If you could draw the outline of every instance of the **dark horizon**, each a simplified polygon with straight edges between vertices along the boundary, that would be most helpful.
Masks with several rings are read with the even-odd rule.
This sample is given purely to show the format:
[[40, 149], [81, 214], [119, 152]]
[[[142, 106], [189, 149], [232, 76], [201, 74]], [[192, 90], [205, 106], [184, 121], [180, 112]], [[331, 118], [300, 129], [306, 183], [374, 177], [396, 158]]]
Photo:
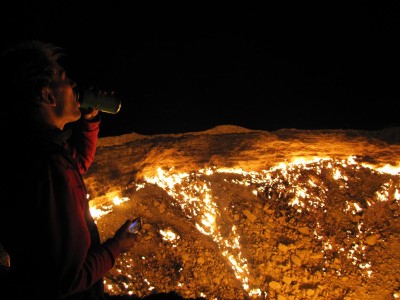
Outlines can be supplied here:
[[134, 132], [141, 134], [162, 134], [201, 131], [220, 125], [236, 125], [251, 129], [274, 130], [285, 128], [308, 129], [352, 129], [373, 130], [398, 125], [400, 64], [400, 8], [398, 3], [376, 4], [372, 2], [331, 6], [327, 4], [311, 5], [299, 4], [286, 7], [247, 8], [231, 12], [213, 9], [153, 10], [129, 9], [123, 5], [98, 4], [94, 7], [77, 9], [71, 2], [59, 1], [48, 6], [46, 13], [42, 15], [40, 8], [28, 1], [23, 1], [1, 13], [3, 33], [2, 49], [24, 39], [38, 39], [53, 43], [64, 48], [66, 53], [64, 64], [71, 78], [82, 84], [91, 84], [106, 90], [113, 90], [122, 100], [121, 111], [115, 115], [104, 114], [100, 136], [114, 136]]

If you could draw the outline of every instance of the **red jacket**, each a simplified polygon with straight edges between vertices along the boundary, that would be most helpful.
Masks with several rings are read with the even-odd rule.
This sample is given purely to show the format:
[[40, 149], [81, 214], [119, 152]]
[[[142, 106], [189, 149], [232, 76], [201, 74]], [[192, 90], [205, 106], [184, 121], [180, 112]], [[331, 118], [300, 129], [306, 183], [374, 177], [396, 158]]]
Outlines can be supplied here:
[[99, 120], [90, 123], [80, 120], [70, 129], [65, 131], [33, 125], [22, 136], [13, 136], [6, 140], [7, 155], [3, 159], [4, 163], [1, 171], [0, 228], [0, 242], [10, 256], [11, 264], [10, 268], [12, 293], [19, 293], [25, 298], [28, 294], [31, 299], [50, 297], [54, 299], [102, 299], [102, 278], [113, 266], [116, 258], [120, 253], [117, 242], [112, 238], [101, 244], [97, 227], [90, 214], [85, 184], [82, 176], [88, 169], [94, 158], [99, 129]]

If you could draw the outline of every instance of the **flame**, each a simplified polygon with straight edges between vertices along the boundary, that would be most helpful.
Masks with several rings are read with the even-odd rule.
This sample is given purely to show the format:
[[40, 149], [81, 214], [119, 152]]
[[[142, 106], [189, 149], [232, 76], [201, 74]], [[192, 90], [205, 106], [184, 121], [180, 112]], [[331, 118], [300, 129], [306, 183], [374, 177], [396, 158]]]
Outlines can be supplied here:
[[[93, 218], [96, 221], [101, 217], [113, 211], [113, 207], [121, 205], [122, 203], [127, 201], [130, 200], [128, 197], [124, 197], [120, 198], [117, 194], [119, 192], [111, 192], [106, 195], [105, 198], [111, 199], [111, 201], [106, 201], [106, 203], [104, 203], [98, 206], [94, 205], [90, 205], [90, 211]], [[87, 195], [87, 198], [90, 199], [90, 195]]]
[[[160, 187], [166, 190], [169, 195], [176, 199], [183, 210], [188, 212], [188, 217], [200, 220], [195, 224], [197, 229], [203, 234], [212, 236], [213, 240], [217, 243], [223, 255], [228, 258], [236, 275], [236, 277], [242, 281], [243, 289], [249, 290], [248, 279], [248, 273], [247, 260], [241, 257], [240, 246], [240, 237], [233, 226], [230, 238], [224, 238], [221, 234], [216, 219], [219, 214], [217, 204], [212, 200], [211, 189], [207, 182], [201, 183], [197, 180], [191, 179], [188, 173], [174, 174], [170, 174], [158, 167], [157, 176], [149, 177], [145, 177], [146, 182], [156, 184]], [[214, 173], [212, 169], [201, 169], [198, 174], [191, 174], [195, 178], [203, 174], [209, 176]], [[238, 172], [239, 175], [243, 171], [239, 170], [228, 170], [233, 173]], [[225, 168], [220, 170], [220, 172], [228, 172]]]

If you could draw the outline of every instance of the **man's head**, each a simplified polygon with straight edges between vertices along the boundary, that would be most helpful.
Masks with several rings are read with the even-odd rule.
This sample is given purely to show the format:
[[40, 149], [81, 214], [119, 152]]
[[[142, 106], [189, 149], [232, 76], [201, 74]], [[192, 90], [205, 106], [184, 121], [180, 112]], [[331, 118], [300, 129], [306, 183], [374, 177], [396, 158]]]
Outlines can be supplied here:
[[6, 92], [6, 98], [3, 99], [3, 103], [0, 107], [5, 114], [18, 116], [19, 115], [32, 117], [40, 111], [50, 115], [50, 121], [59, 123], [54, 125], [61, 128], [67, 123], [79, 119], [80, 115], [79, 107], [73, 90], [76, 85], [73, 81], [68, 78], [64, 69], [59, 65], [58, 61], [63, 55], [63, 49], [52, 44], [42, 42], [33, 40], [34, 41], [25, 41], [2, 53], [0, 57], [0, 82], [2, 90]]

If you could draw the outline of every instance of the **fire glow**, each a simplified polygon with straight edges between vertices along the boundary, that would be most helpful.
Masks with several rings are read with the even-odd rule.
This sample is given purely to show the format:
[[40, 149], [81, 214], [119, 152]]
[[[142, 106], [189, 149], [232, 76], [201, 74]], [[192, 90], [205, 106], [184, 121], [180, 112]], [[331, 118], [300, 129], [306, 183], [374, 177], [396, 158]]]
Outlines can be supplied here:
[[[359, 163], [355, 157], [350, 156], [345, 160], [338, 160], [327, 158], [298, 159], [290, 163], [282, 163], [268, 170], [264, 170], [260, 172], [246, 171], [236, 168], [223, 168], [215, 167], [203, 169], [190, 173], [176, 173], [173, 168], [169, 170], [157, 169], [157, 174], [144, 177], [145, 184], [137, 186], [137, 190], [144, 188], [148, 183], [156, 185], [165, 191], [174, 200], [171, 204], [180, 208], [187, 218], [191, 219], [200, 233], [209, 236], [229, 263], [236, 277], [240, 281], [244, 291], [251, 297], [267, 298], [267, 290], [252, 280], [252, 270], [257, 268], [249, 263], [249, 258], [244, 257], [241, 242], [241, 229], [234, 225], [228, 230], [222, 230], [220, 223], [221, 209], [214, 198], [214, 188], [209, 178], [218, 174], [222, 176], [226, 175], [225, 180], [237, 185], [252, 189], [253, 195], [267, 199], [269, 204], [263, 206], [264, 211], [269, 212], [272, 204], [279, 208], [285, 206], [294, 213], [301, 214], [315, 214], [316, 219], [322, 218], [328, 214], [329, 192], [332, 184], [320, 180], [319, 176], [323, 176], [333, 182], [342, 190], [349, 189], [349, 176], [356, 176], [357, 172], [366, 168], [379, 173], [398, 175], [400, 169], [387, 166], [380, 168], [364, 163]], [[366, 251], [368, 245], [355, 242], [344, 245], [333, 242], [326, 233], [326, 229], [317, 221], [314, 228], [308, 228], [311, 232], [311, 236], [322, 243], [321, 253], [315, 255], [324, 259], [326, 268], [332, 265], [332, 257], [336, 255], [342, 255], [353, 265], [358, 268], [361, 275], [369, 278], [372, 274], [372, 265]], [[366, 207], [381, 201], [400, 200], [400, 189], [399, 182], [391, 180], [382, 185], [373, 198], [358, 202], [354, 199], [348, 199], [342, 209], [343, 213], [355, 216], [363, 211]], [[354, 241], [363, 236], [373, 236], [374, 232], [364, 226], [363, 222], [359, 221], [354, 227], [346, 231], [346, 239]], [[158, 232], [163, 240], [172, 244], [177, 242], [181, 237], [170, 228], [164, 228]], [[112, 205], [99, 208], [91, 207], [92, 215], [97, 219], [112, 211]], [[251, 222], [257, 222], [257, 217], [245, 209], [241, 218], [246, 218]], [[130, 199], [113, 195], [113, 205], [118, 205]], [[126, 293], [132, 294], [131, 282], [125, 282], [125, 289]], [[197, 296], [208, 297], [215, 297], [199, 290]], [[337, 276], [342, 276], [343, 271], [339, 268], [335, 271]], [[280, 244], [281, 249], [286, 252], [290, 247]], [[110, 291], [115, 290], [111, 284], [106, 284]], [[146, 281], [149, 289], [153, 289], [153, 285]], [[177, 282], [177, 288], [182, 287], [183, 283]], [[235, 208], [233, 204], [230, 208], [233, 212]]]

